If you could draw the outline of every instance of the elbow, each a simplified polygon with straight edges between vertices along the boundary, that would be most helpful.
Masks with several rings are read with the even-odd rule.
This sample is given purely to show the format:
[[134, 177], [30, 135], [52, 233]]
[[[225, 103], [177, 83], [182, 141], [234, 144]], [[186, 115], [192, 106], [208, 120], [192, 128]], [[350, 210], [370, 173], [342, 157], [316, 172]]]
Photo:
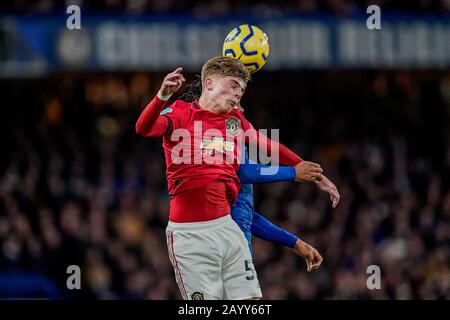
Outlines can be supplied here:
[[140, 125], [137, 123], [135, 126], [135, 131], [137, 135], [147, 138], [148, 137], [158, 137], [162, 135], [163, 134], [159, 134], [153, 129], [149, 129]]
[[135, 130], [136, 134], [143, 137], [145, 136], [145, 132], [141, 125], [139, 123], [139, 121], [138, 121], [135, 126]]

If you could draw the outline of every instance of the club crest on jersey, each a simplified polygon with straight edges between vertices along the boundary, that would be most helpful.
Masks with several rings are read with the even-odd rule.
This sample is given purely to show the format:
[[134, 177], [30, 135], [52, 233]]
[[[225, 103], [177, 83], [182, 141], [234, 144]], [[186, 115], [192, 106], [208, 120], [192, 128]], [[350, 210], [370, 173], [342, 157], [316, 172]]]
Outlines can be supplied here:
[[238, 136], [240, 133], [241, 121], [238, 119], [234, 117], [230, 117], [225, 120], [226, 122], [226, 132], [232, 136]]

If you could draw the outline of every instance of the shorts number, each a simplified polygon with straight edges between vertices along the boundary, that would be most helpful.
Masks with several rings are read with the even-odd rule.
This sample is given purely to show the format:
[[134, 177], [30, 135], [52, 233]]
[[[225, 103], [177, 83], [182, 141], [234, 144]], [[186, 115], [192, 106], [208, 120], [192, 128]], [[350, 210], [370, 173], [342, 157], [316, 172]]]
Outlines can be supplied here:
[[252, 267], [251, 266], [252, 263], [251, 260], [245, 260], [245, 271], [247, 272], [246, 279], [246, 280], [250, 281], [254, 279], [254, 271]]

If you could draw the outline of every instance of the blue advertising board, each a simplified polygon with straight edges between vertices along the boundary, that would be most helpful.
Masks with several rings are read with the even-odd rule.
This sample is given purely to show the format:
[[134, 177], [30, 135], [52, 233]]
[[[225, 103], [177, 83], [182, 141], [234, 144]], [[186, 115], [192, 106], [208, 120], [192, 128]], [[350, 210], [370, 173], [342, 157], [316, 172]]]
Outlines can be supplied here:
[[191, 16], [101, 16], [81, 15], [81, 30], [69, 30], [66, 25], [67, 15], [29, 18], [13, 16], [0, 16], [0, 28], [4, 34], [0, 46], [2, 52], [0, 73], [15, 69], [33, 70], [26, 65], [33, 66], [42, 71], [61, 70], [148, 70], [163, 71], [179, 66], [195, 71], [210, 57], [220, 55], [224, 38], [233, 27], [247, 23], [254, 24], [262, 28], [269, 37], [270, 55], [265, 70], [323, 69], [328, 68], [423, 68], [444, 69], [450, 67], [450, 17], [382, 16], [381, 29], [369, 30], [366, 25], [367, 15], [341, 18], [318, 15], [309, 16], [282, 16], [260, 19], [253, 17], [218, 17], [202, 18]]

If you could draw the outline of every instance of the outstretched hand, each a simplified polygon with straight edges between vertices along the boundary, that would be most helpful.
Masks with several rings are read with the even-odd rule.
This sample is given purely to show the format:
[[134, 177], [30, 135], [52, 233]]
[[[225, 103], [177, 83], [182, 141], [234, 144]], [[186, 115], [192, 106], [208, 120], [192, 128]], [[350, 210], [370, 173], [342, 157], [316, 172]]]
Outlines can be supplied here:
[[312, 181], [317, 185], [317, 187], [323, 191], [327, 192], [329, 194], [331, 202], [332, 202], [332, 207], [335, 208], [338, 204], [340, 199], [340, 195], [337, 189], [337, 188], [326, 176], [322, 175], [323, 178], [320, 181], [316, 180]]

